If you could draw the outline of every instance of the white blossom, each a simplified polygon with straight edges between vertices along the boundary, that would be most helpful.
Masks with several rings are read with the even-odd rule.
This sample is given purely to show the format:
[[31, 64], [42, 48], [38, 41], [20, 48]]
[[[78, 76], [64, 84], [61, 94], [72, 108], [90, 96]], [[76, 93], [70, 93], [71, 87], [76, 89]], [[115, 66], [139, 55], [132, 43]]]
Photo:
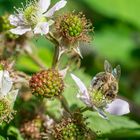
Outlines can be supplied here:
[[4, 70], [0, 70], [0, 96], [1, 98], [6, 97], [12, 104], [14, 102], [16, 98], [18, 93], [18, 89], [14, 90], [13, 88], [12, 90], [13, 84], [13, 82], [10, 76], [8, 71]]
[[106, 104], [103, 108], [99, 108], [95, 106], [95, 104], [91, 101], [89, 92], [85, 85], [84, 84], [78, 77], [73, 74], [71, 74], [72, 79], [74, 80], [77, 85], [79, 89], [79, 94], [78, 92], [77, 97], [89, 107], [95, 109], [97, 112], [98, 110], [99, 115], [104, 118], [107, 119], [107, 117], [105, 113], [105, 112], [109, 112], [110, 114], [117, 115], [122, 115], [126, 114], [130, 112], [129, 108], [129, 104], [125, 101], [121, 99], [116, 99], [110, 103]]
[[51, 0], [43, 0], [35, 1], [37, 0], [33, 0], [29, 2], [27, 2], [25, 6], [22, 3], [22, 8], [16, 9], [16, 13], [14, 15], [10, 15], [9, 19], [12, 26], [13, 24], [16, 28], [11, 29], [10, 31], [15, 34], [21, 35], [29, 31], [33, 31], [35, 35], [36, 34], [42, 34], [40, 35], [47, 34], [49, 31], [49, 26], [53, 24], [54, 22], [51, 18], [55, 12], [62, 8], [66, 5], [67, 1], [65, 0], [61, 0], [54, 5], [53, 7], [48, 10], [48, 9], [50, 5]]

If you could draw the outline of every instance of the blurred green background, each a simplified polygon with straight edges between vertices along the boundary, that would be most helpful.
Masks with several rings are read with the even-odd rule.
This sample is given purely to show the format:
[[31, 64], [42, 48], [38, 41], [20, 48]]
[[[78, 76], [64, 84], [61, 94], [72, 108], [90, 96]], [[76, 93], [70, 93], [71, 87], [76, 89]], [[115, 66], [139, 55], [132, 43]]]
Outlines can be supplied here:
[[[140, 0], [68, 0], [67, 6], [60, 12], [64, 13], [66, 11], [81, 11], [90, 19], [93, 24], [94, 28], [93, 40], [90, 44], [81, 44], [81, 52], [84, 57], [82, 61], [81, 68], [83, 68], [81, 73], [90, 79], [98, 72], [103, 70], [103, 64], [105, 59], [111, 62], [113, 66], [120, 64], [122, 69], [122, 74], [120, 81], [120, 86], [119, 95], [127, 98], [131, 105], [131, 112], [128, 117], [137, 122], [138, 127], [133, 127], [134, 124], [129, 122], [121, 117], [119, 121], [114, 119], [115, 123], [109, 126], [103, 121], [102, 125], [106, 126], [100, 126], [93, 123], [96, 127], [102, 129], [106, 132], [108, 132], [104, 134], [111, 139], [140, 139], [140, 129], [139, 125], [140, 121]], [[36, 39], [32, 39], [34, 43], [38, 49], [38, 53], [47, 66], [50, 66], [51, 64], [53, 52], [53, 45], [42, 37], [36, 41]], [[28, 72], [38, 71], [38, 67], [30, 60], [25, 56], [21, 56], [18, 60], [17, 68]], [[22, 1], [25, 2], [24, 0], [0, 0], [0, 15], [2, 15], [6, 12], [13, 12], [13, 7], [16, 6], [18, 7]], [[120, 126], [116, 127], [117, 123], [123, 123], [127, 126], [130, 126], [130, 129], [124, 129]], [[116, 132], [112, 131], [111, 127], [115, 127], [119, 130]], [[54, 3], [58, 0], [52, 0], [52, 3]], [[97, 118], [97, 122], [102, 120], [98, 119]], [[57, 15], [59, 16], [60, 11]]]

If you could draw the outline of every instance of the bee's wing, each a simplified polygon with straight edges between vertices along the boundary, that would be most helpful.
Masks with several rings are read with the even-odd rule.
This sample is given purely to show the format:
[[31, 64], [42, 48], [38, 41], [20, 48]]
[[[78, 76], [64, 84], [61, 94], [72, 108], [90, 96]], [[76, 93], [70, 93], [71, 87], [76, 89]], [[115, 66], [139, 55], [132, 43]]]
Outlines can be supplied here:
[[119, 64], [117, 67], [113, 69], [112, 73], [114, 77], [115, 77], [118, 81], [121, 75], [121, 68]]
[[105, 72], [107, 72], [111, 73], [113, 68], [112, 67], [110, 63], [106, 60], [104, 62], [104, 68]]

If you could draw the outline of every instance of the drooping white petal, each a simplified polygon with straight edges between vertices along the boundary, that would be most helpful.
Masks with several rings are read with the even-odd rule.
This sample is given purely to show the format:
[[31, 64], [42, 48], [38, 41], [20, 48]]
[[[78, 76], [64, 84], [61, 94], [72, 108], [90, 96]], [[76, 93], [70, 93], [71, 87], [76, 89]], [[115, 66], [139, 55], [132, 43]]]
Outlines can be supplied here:
[[2, 84], [3, 72], [3, 70], [0, 70], [0, 90], [2, 86]]
[[15, 26], [22, 25], [23, 25], [24, 21], [23, 16], [22, 14], [19, 14], [15, 15], [10, 15], [9, 18], [10, 24]]
[[25, 33], [32, 30], [30, 29], [32, 28], [28, 27], [24, 26], [26, 27], [23, 26], [17, 26], [19, 27], [9, 30], [14, 34], [23, 35]]
[[4, 71], [3, 74], [2, 80], [1, 93], [3, 96], [6, 96], [11, 89], [13, 84], [12, 80], [9, 75], [9, 72], [8, 71]]
[[46, 12], [50, 5], [51, 0], [39, 0], [38, 5], [39, 3], [39, 7], [42, 11], [42, 13]]
[[83, 102], [89, 107], [92, 107], [92, 105], [89, 99], [90, 98], [86, 98], [88, 97], [82, 95], [79, 93], [78, 95], [77, 93], [77, 98], [78, 98]]
[[48, 33], [49, 31], [49, 26], [48, 22], [41, 22], [37, 24], [37, 25], [34, 29], [34, 34], [39, 34], [43, 35]]
[[73, 74], [71, 74], [72, 79], [74, 80], [77, 85], [79, 89], [80, 93], [82, 93], [82, 96], [85, 96], [89, 101], [89, 95], [86, 87], [82, 81], [76, 76]]
[[65, 6], [67, 2], [66, 0], [61, 0], [55, 4], [52, 8], [48, 10], [45, 14], [46, 17], [50, 17], [55, 13], [53, 12], [57, 11]]
[[126, 114], [130, 112], [129, 107], [129, 106], [128, 102], [125, 101], [120, 99], [116, 99], [111, 103], [109, 104], [107, 109], [105, 110], [111, 114], [116, 115], [122, 115]]

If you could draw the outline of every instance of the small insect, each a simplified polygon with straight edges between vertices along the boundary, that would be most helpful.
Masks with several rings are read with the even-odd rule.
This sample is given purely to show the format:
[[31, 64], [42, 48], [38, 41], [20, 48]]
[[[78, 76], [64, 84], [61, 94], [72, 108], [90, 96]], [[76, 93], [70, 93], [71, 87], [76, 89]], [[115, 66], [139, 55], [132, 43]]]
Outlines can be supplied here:
[[105, 60], [104, 64], [104, 68], [105, 72], [101, 72], [97, 74], [96, 75], [92, 80], [91, 84], [91, 88], [95, 90], [95, 91], [99, 91], [104, 95], [105, 99], [108, 99], [110, 101], [114, 100], [117, 95], [118, 91], [118, 83], [121, 73], [121, 69], [119, 64], [116, 68], [113, 69], [110, 63], [106, 60]]

